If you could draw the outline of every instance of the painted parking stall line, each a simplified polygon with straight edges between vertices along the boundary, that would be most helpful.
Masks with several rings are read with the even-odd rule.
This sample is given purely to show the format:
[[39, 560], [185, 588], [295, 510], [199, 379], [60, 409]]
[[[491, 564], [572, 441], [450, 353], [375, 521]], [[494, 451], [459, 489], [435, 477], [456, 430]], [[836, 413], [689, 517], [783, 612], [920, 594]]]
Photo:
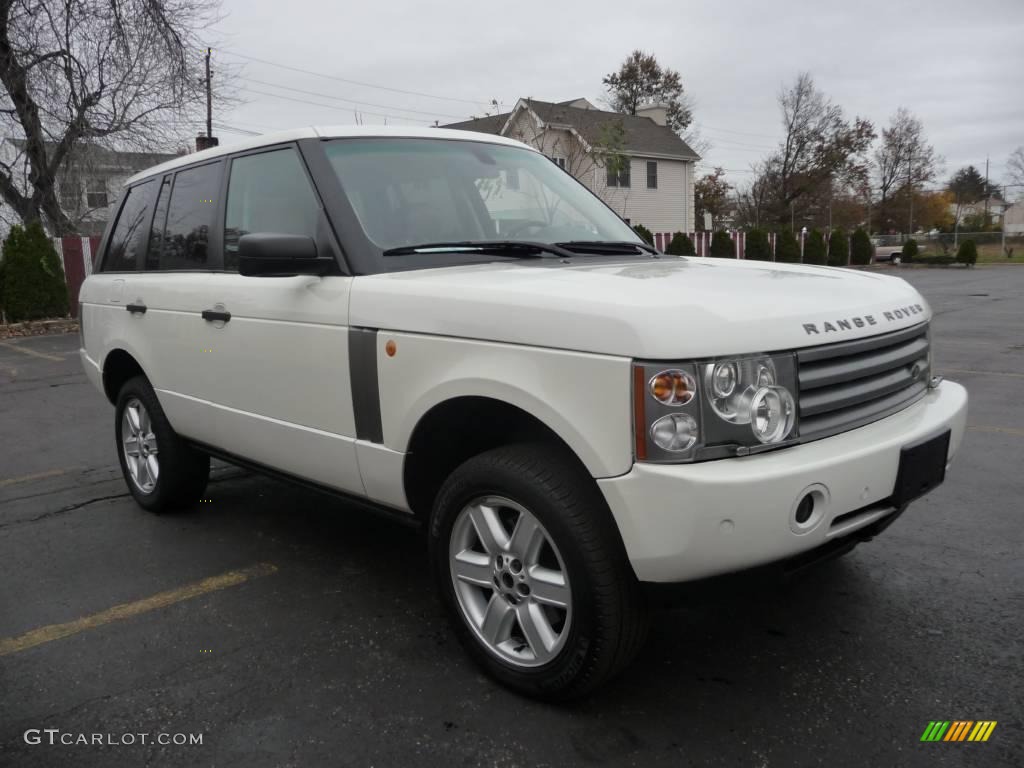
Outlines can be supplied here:
[[137, 601], [117, 605], [101, 612], [65, 623], [45, 626], [15, 637], [0, 639], [0, 657], [19, 652], [111, 623], [127, 619], [207, 594], [242, 584], [253, 579], [274, 574], [278, 569], [274, 564], [260, 563], [249, 567], [231, 571], [177, 588], [165, 591]]

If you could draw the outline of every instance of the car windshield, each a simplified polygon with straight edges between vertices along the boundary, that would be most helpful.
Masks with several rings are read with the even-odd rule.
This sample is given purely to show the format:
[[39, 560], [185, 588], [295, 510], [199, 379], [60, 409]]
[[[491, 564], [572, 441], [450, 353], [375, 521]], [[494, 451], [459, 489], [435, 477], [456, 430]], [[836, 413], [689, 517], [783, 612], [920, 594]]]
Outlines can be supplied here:
[[642, 244], [630, 227], [571, 176], [538, 152], [513, 146], [463, 140], [392, 138], [384, 139], [339, 139], [327, 143], [326, 153], [369, 239], [384, 251], [423, 244], [520, 240], [547, 243], [594, 241]]

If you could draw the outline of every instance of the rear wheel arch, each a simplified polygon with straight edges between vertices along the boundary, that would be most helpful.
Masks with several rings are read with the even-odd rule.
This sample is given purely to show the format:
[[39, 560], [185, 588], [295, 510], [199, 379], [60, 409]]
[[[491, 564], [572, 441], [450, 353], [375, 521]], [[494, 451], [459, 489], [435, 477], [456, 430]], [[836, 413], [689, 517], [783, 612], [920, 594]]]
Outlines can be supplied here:
[[139, 363], [130, 353], [123, 349], [118, 348], [111, 351], [104, 360], [102, 370], [102, 377], [104, 392], [110, 404], [116, 404], [120, 390], [126, 382], [137, 376], [146, 376], [145, 372]]

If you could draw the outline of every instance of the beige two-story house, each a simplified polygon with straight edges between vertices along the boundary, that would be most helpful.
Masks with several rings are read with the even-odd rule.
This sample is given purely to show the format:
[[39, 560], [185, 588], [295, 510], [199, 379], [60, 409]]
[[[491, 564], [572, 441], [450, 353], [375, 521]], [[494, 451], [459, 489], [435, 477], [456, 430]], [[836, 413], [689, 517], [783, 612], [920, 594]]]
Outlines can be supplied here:
[[679, 135], [667, 127], [665, 107], [652, 106], [639, 110], [637, 115], [627, 115], [598, 109], [585, 98], [556, 103], [521, 98], [511, 112], [451, 124], [444, 127], [503, 135], [532, 145], [583, 183], [632, 224], [642, 224], [653, 232], [693, 231], [695, 166], [700, 157]]

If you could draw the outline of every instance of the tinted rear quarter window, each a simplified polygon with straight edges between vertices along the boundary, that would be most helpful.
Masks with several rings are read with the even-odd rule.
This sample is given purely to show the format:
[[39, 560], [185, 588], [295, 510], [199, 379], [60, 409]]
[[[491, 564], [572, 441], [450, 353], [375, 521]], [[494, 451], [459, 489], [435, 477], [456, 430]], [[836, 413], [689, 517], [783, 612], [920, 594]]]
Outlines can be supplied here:
[[129, 188], [112, 232], [101, 271], [135, 271], [138, 267], [140, 254], [145, 250], [149, 223], [149, 205], [155, 185], [152, 179]]
[[146, 270], [155, 270], [159, 269], [160, 256], [162, 248], [164, 228], [166, 224], [168, 206], [171, 189], [171, 177], [166, 177], [161, 184], [155, 208], [152, 226], [150, 231], [145, 266]]
[[251, 233], [268, 233], [316, 236], [319, 205], [297, 152], [290, 147], [232, 159], [227, 199], [224, 238], [224, 265], [226, 269], [238, 269], [238, 241], [241, 236]]
[[211, 269], [209, 247], [211, 231], [214, 221], [215, 201], [219, 185], [221, 164], [218, 162], [179, 171], [174, 178], [158, 262], [160, 270], [192, 270]]

